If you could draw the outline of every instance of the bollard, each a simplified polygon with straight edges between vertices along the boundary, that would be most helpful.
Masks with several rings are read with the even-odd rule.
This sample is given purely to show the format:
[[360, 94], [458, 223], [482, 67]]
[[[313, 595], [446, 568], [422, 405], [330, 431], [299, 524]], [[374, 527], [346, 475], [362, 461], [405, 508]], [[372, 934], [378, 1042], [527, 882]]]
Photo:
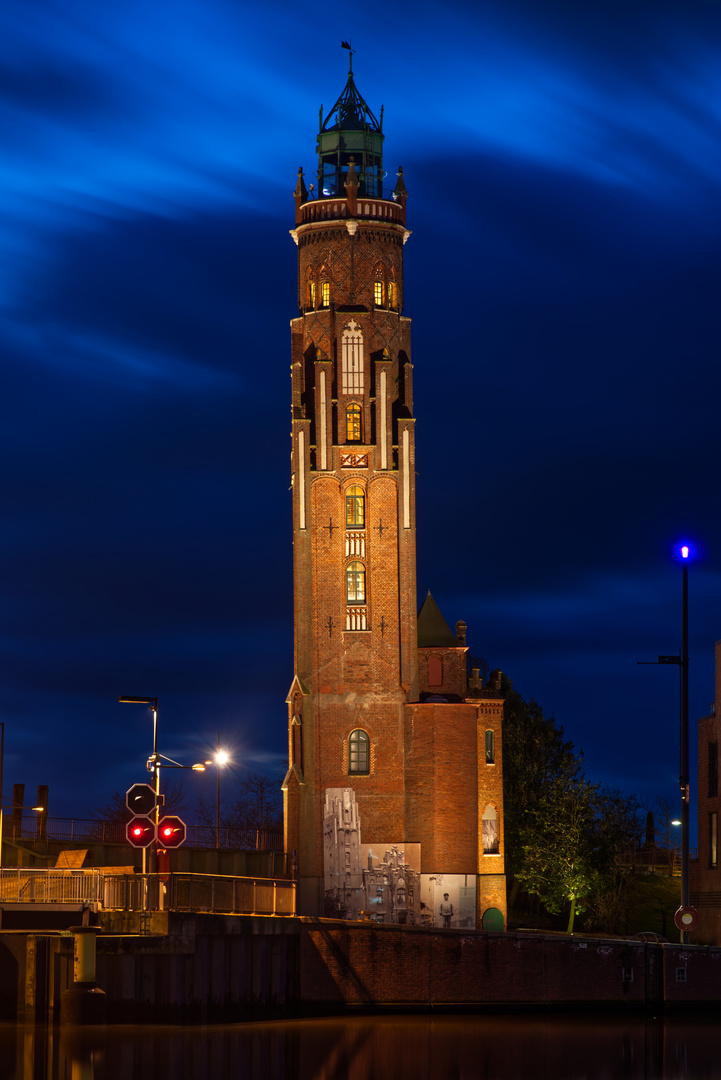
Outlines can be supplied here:
[[106, 1020], [106, 995], [97, 985], [95, 980], [96, 968], [96, 936], [103, 929], [99, 927], [76, 926], [70, 928], [74, 938], [74, 965], [72, 986], [61, 993], [60, 1022], [66, 1024], [104, 1024]]

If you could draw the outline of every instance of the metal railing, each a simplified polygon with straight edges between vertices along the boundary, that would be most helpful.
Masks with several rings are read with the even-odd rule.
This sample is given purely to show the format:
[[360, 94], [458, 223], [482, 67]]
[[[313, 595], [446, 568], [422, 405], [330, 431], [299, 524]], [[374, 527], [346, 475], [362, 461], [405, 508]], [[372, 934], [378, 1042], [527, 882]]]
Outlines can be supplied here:
[[26, 868], [0, 869], [0, 904], [35, 903], [92, 904], [103, 910], [121, 910], [125, 911], [160, 910], [266, 915], [295, 915], [295, 882], [291, 880], [184, 873], [122, 875], [106, 873], [103, 869], [73, 870], [30, 870]]
[[[80, 844], [126, 844], [126, 822], [114, 821], [52, 818], [42, 819], [35, 816], [25, 816], [19, 822], [7, 813], [3, 823], [3, 835], [5, 839], [19, 842], [39, 840], [59, 841]], [[221, 848], [225, 850], [250, 850], [283, 851], [283, 829], [267, 828], [263, 829], [222, 826], [218, 835], [214, 826], [202, 825], [186, 825], [186, 846], [200, 848]]]

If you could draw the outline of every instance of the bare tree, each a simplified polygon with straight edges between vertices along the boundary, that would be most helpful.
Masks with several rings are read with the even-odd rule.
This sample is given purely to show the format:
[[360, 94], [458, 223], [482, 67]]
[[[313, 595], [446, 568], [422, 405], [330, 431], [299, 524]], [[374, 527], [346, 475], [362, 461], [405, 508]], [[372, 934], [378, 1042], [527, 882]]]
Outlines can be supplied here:
[[[124, 824], [134, 816], [126, 804], [126, 793], [115, 791], [103, 806], [97, 807], [90, 812], [90, 820]], [[171, 781], [162, 785], [161, 792], [164, 799], [161, 809], [163, 814], [180, 814], [186, 808], [185, 795], [182, 781]]]

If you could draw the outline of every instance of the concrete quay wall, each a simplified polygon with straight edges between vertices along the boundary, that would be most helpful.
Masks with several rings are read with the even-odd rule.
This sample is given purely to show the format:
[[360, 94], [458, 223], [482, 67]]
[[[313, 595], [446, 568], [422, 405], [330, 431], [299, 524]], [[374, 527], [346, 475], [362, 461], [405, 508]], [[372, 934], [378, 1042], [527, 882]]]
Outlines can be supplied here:
[[[716, 1005], [721, 1002], [721, 949], [539, 934], [446, 931], [290, 917], [187, 915], [171, 913], [142, 933], [109, 925], [97, 940], [97, 985], [106, 993], [110, 1023], [160, 1022], [185, 1023], [227, 1022], [389, 1009], [402, 1011], [552, 1007], [559, 1008], [603, 1007], [624, 1009]], [[0, 936], [0, 1019], [57, 1021], [61, 992], [72, 984], [73, 938], [67, 934], [2, 932]]]

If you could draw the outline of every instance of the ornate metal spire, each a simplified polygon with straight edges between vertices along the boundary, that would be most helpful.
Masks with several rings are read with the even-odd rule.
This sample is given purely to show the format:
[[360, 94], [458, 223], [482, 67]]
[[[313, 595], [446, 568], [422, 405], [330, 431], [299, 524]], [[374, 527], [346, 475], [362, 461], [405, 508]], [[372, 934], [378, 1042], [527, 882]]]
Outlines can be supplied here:
[[347, 81], [343, 91], [326, 116], [324, 124], [321, 112], [321, 132], [332, 130], [358, 130], [366, 127], [373, 131], [382, 132], [382, 120], [380, 123], [355, 86], [352, 67], [352, 56], [355, 50], [351, 49], [350, 42], [342, 42], [342, 47], [349, 50], [349, 68]]

